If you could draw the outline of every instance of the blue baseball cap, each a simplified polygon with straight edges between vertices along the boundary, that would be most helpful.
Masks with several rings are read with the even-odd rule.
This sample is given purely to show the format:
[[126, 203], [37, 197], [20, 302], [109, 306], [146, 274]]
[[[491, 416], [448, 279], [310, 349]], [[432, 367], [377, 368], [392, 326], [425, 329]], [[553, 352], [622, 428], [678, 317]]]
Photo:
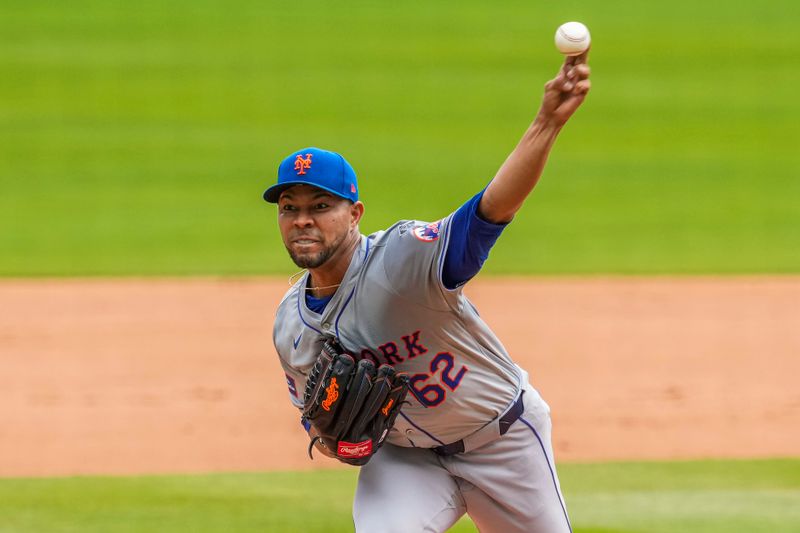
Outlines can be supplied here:
[[295, 152], [284, 159], [279, 165], [277, 183], [266, 190], [263, 195], [266, 202], [277, 203], [281, 193], [290, 187], [299, 184], [311, 185], [327, 191], [353, 202], [358, 201], [358, 189], [356, 175], [354, 170], [341, 154], [313, 147], [309, 147]]

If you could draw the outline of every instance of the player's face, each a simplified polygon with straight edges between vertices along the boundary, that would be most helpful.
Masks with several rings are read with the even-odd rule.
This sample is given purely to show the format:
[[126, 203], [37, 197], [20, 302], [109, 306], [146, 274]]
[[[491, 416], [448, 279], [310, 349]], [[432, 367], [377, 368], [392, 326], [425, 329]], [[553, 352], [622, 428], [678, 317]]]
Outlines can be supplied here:
[[359, 201], [355, 204], [316, 187], [304, 185], [296, 185], [283, 192], [278, 200], [278, 221], [284, 244], [291, 258], [299, 267], [313, 269], [324, 265], [340, 248], [352, 230], [357, 232], [358, 222], [363, 211]]

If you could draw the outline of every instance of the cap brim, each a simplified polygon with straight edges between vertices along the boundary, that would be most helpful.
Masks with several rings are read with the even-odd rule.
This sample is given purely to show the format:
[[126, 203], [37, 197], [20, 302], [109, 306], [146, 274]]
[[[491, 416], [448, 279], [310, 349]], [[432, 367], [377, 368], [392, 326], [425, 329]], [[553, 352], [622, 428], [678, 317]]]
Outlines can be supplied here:
[[263, 194], [264, 200], [270, 203], [277, 203], [282, 192], [291, 187], [302, 184], [307, 185], [324, 190], [338, 197], [353, 201], [352, 199], [341, 195], [341, 194], [331, 189], [317, 184], [306, 181], [296, 180], [298, 181], [286, 182], [274, 185], [268, 188]]
[[294, 183], [286, 183], [282, 184], [277, 184], [270, 187], [263, 193], [263, 197], [265, 201], [272, 203], [277, 203], [281, 193], [288, 188], [296, 184]]

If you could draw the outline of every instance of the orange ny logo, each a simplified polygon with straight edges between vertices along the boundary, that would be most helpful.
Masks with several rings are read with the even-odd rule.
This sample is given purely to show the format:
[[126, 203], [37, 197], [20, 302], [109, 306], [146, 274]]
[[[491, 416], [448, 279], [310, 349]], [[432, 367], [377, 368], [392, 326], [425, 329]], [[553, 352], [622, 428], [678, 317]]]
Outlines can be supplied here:
[[388, 417], [389, 415], [389, 411], [390, 409], [394, 403], [394, 399], [390, 399], [383, 409], [381, 411], [384, 415]]
[[331, 406], [335, 403], [339, 396], [338, 389], [338, 385], [336, 377], [332, 377], [329, 385], [326, 389], [326, 397], [322, 404], [322, 408], [326, 411], [330, 411]]
[[305, 170], [310, 168], [312, 162], [311, 160], [312, 154], [306, 154], [305, 160], [299, 153], [296, 157], [294, 168], [298, 175], [304, 175], [306, 174]]

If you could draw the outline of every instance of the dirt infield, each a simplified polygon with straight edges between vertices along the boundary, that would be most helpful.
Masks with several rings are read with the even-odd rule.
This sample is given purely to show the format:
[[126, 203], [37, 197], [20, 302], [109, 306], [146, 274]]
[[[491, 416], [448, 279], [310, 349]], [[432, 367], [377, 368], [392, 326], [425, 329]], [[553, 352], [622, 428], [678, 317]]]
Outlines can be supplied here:
[[[322, 458], [310, 462], [305, 455], [306, 438], [288, 401], [284, 378], [271, 344], [273, 310], [287, 286], [285, 280], [250, 280], [0, 281], [0, 477], [110, 473], [200, 472], [330, 467], [336, 464]], [[556, 455], [560, 461], [647, 458], [752, 457], [797, 455], [800, 438], [800, 277], [776, 278], [598, 279], [477, 280], [466, 290], [517, 361], [530, 371], [533, 381], [553, 408]]]

